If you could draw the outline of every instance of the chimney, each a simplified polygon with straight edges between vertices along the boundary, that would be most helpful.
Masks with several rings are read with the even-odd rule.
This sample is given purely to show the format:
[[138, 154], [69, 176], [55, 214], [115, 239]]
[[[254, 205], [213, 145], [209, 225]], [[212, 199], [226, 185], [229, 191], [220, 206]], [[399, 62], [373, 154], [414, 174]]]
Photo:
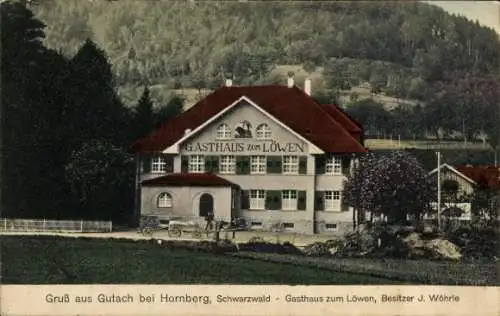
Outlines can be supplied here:
[[225, 80], [225, 86], [227, 87], [231, 87], [232, 85], [232, 79], [228, 78]]
[[191, 129], [187, 128], [189, 129], [185, 129], [184, 134], [186, 137], [190, 132], [191, 134]]
[[293, 72], [289, 72], [288, 75], [288, 82], [287, 84], [288, 88], [293, 88], [294, 86], [294, 76]]
[[308, 95], [310, 96], [311, 94], [311, 86], [312, 82], [310, 78], [307, 78], [304, 83], [304, 92]]

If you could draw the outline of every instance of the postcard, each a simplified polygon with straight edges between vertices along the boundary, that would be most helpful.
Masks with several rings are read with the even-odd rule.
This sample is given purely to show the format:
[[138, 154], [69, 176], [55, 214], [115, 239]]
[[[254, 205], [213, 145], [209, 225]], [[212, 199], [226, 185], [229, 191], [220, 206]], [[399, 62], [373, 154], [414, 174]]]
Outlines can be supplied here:
[[1, 57], [2, 161], [0, 239], [1, 268], [0, 311], [2, 315], [498, 315], [500, 311], [498, 270], [500, 190], [500, 7], [498, 2], [443, 2], [269, 1], [9, 0], [1, 2]]

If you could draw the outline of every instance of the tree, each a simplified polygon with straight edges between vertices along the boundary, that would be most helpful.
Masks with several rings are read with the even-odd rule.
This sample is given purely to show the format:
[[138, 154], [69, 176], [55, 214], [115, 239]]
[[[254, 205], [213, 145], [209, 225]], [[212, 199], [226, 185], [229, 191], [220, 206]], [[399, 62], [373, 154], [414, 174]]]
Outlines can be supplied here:
[[110, 220], [124, 222], [132, 219], [134, 204], [134, 184], [135, 170], [133, 157], [123, 149], [114, 145], [109, 140], [91, 140], [72, 153], [70, 161], [65, 165], [66, 181], [76, 202], [73, 208], [74, 212], [73, 217], [98, 220]]
[[1, 23], [1, 68], [1, 110], [2, 180], [2, 213], [6, 216], [42, 217], [47, 215], [47, 211], [58, 208], [58, 203], [61, 197], [60, 184], [61, 171], [60, 162], [64, 159], [60, 149], [60, 136], [65, 133], [60, 127], [63, 102], [62, 75], [66, 66], [66, 60], [59, 54], [42, 46], [45, 25], [35, 17], [33, 13], [18, 2], [7, 1], [0, 3]]
[[360, 159], [359, 164], [348, 178], [344, 188], [344, 197], [347, 204], [355, 208], [357, 212], [364, 213], [369, 212], [372, 220], [374, 216], [386, 216], [389, 222], [406, 222], [408, 214], [419, 220], [422, 214], [429, 211], [429, 203], [432, 197], [432, 190], [425, 171], [415, 158], [407, 152], [396, 151], [383, 154], [368, 153]]
[[392, 131], [392, 118], [390, 113], [386, 110], [382, 104], [377, 102], [372, 99], [364, 99], [349, 103], [347, 107], [346, 112], [363, 125], [367, 135], [380, 135]]
[[145, 87], [136, 107], [135, 115], [134, 116], [133, 125], [136, 130], [135, 136], [136, 138], [143, 137], [153, 129], [155, 124], [155, 117], [153, 109], [153, 103], [150, 98], [150, 93], [149, 88]]
[[170, 119], [182, 113], [184, 106], [184, 99], [178, 95], [174, 95], [169, 101], [167, 105], [164, 107], [160, 108], [156, 115], [156, 127], [164, 123]]
[[108, 139], [116, 143], [123, 143], [130, 138], [124, 133], [127, 121], [126, 117], [127, 113], [124, 108], [115, 91], [113, 74], [106, 55], [95, 43], [88, 39], [70, 62], [70, 72], [68, 78], [68, 96], [66, 114], [67, 129], [70, 131], [67, 145], [70, 150], [78, 148], [83, 144], [93, 139]]

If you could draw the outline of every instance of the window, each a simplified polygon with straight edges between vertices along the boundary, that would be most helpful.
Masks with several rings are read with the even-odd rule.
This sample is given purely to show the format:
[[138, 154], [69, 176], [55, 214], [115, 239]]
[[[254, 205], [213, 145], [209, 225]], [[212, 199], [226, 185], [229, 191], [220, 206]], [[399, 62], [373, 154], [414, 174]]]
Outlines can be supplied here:
[[256, 210], [265, 209], [265, 191], [263, 190], [251, 190], [250, 193], [250, 209]]
[[292, 230], [294, 227], [294, 223], [283, 223], [283, 229], [286, 230]]
[[265, 156], [252, 156], [251, 159], [251, 174], [265, 174], [266, 172], [266, 167], [267, 161]]
[[284, 156], [283, 159], [283, 173], [286, 174], [298, 174], [299, 165], [299, 161], [298, 156]]
[[282, 192], [282, 209], [285, 210], [296, 210], [297, 208], [297, 191], [293, 190], [286, 190]]
[[205, 168], [204, 156], [200, 155], [192, 155], [194, 156], [189, 156], [189, 172], [192, 173], [203, 173]]
[[217, 132], [217, 139], [230, 139], [231, 137], [231, 130], [228, 125], [224, 124], [222, 124], [218, 127]]
[[259, 139], [271, 139], [272, 134], [271, 131], [270, 127], [266, 124], [262, 124], [258, 126], [256, 130], [256, 137]]
[[328, 157], [325, 163], [325, 172], [326, 174], [335, 175], [340, 175], [342, 171], [342, 161], [339, 157], [331, 156], [332, 157]]
[[172, 197], [170, 193], [164, 192], [160, 194], [158, 198], [157, 205], [160, 208], [171, 208], [173, 204]]
[[219, 172], [223, 174], [234, 174], [235, 172], [235, 157], [233, 156], [221, 156], [219, 161]]
[[325, 224], [325, 230], [328, 231], [336, 231], [337, 229], [337, 224], [334, 224], [329, 223]]
[[165, 173], [166, 171], [166, 162], [164, 158], [159, 156], [158, 157], [154, 157], [151, 162], [152, 162], [151, 167], [151, 172], [154, 173]]
[[341, 195], [340, 191], [325, 191], [324, 194], [324, 204], [325, 210], [341, 211], [340, 210]]
[[263, 227], [262, 222], [251, 222], [251, 228], [254, 229], [261, 229]]

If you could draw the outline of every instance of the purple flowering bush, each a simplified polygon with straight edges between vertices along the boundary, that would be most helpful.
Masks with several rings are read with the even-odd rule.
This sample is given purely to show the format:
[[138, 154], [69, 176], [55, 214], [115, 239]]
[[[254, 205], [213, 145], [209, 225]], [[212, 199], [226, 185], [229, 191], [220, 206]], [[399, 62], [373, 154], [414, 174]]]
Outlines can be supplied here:
[[370, 213], [372, 221], [374, 216], [386, 216], [390, 223], [402, 223], [406, 221], [408, 213], [419, 219], [426, 212], [430, 211], [430, 201], [434, 198], [431, 183], [426, 176], [426, 172], [415, 157], [405, 151], [396, 151], [387, 153], [369, 153], [361, 157], [356, 167], [345, 183], [344, 196], [346, 203], [354, 208], [358, 213], [357, 219], [363, 218], [363, 214]]

